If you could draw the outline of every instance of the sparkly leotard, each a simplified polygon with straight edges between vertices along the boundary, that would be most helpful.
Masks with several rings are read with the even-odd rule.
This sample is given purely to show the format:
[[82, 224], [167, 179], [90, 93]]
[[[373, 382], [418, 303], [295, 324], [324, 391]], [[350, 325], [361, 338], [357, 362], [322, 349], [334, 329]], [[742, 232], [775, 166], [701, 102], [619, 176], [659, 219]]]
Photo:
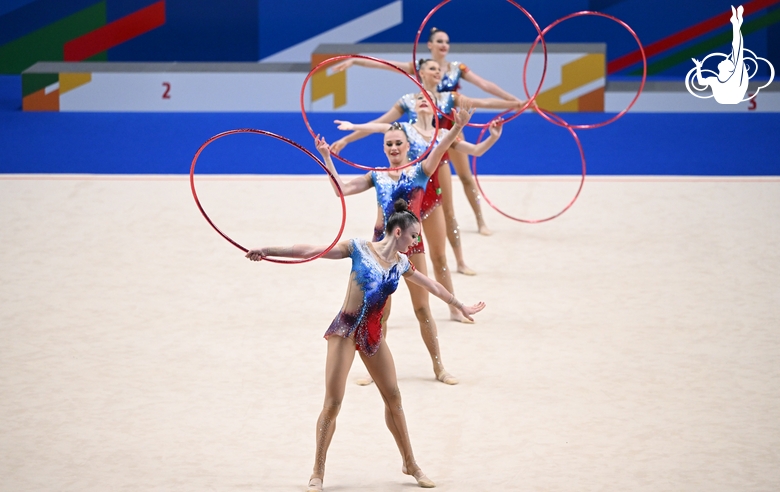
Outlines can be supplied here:
[[[463, 75], [469, 71], [468, 67], [464, 64], [459, 62], [450, 62], [448, 67], [442, 67], [442, 78], [436, 89], [441, 92], [459, 91], [459, 82]], [[419, 61], [416, 64], [419, 71]]]
[[447, 70], [442, 72], [442, 78], [438, 86], [438, 90], [441, 92], [458, 91], [460, 87], [459, 84], [463, 74], [467, 73], [469, 70], [465, 64], [457, 62], [450, 62]]
[[[414, 110], [416, 103], [416, 93], [404, 95], [397, 103], [404, 111], [411, 122], [402, 124], [410, 144], [408, 155], [410, 161], [416, 159], [427, 149], [430, 143], [410, 124], [417, 119], [417, 114]], [[441, 204], [441, 189], [439, 181], [438, 172], [434, 172], [428, 181], [422, 203], [419, 217], [423, 220], [427, 218], [434, 209]], [[454, 93], [438, 94], [437, 101], [440, 110], [449, 112], [454, 106]], [[449, 130], [440, 127], [437, 138], [437, 145]], [[439, 165], [448, 164], [448, 157], [446, 153]]]
[[[402, 198], [407, 202], [409, 209], [416, 217], [420, 218], [422, 202], [427, 183], [429, 178], [425, 173], [421, 161], [401, 171], [399, 178], [394, 179], [386, 172], [371, 171], [370, 175], [377, 194], [377, 203], [382, 211], [383, 219], [383, 226], [374, 230], [374, 241], [381, 240], [384, 236], [384, 230], [388, 220], [394, 211], [394, 204], [397, 199]], [[407, 255], [424, 252], [424, 247], [421, 241], [406, 251]], [[409, 130], [410, 124], [402, 123], [410, 143], [410, 155], [413, 137], [416, 130]], [[425, 142], [423, 151], [429, 144]]]
[[[430, 143], [411, 123], [405, 122], [401, 124], [409, 142], [410, 148], [407, 155], [410, 160], [416, 159], [429, 147]], [[450, 130], [440, 129], [437, 136], [436, 144], [437, 146]]]
[[409, 209], [413, 214], [419, 218], [420, 209], [423, 192], [429, 178], [423, 170], [422, 163], [418, 162], [412, 166], [403, 170], [397, 180], [390, 177], [387, 172], [371, 171], [371, 178], [376, 190], [378, 204], [383, 213], [383, 221], [385, 225], [394, 211], [394, 203], [397, 199], [402, 198], [407, 201]]
[[[416, 122], [417, 118], [417, 114], [415, 110], [417, 99], [417, 93], [409, 93], [401, 97], [397, 102], [410, 123]], [[439, 110], [443, 113], [449, 115], [455, 106], [455, 92], [439, 92], [435, 97], [435, 101]]]
[[368, 356], [374, 355], [378, 349], [382, 339], [381, 320], [383, 309], [389, 296], [396, 290], [400, 277], [414, 268], [404, 254], [398, 253], [396, 262], [385, 269], [371, 250], [366, 239], [350, 239], [349, 245], [352, 262], [351, 278], [347, 295], [349, 301], [352, 288], [359, 288], [362, 294], [362, 299], [357, 309], [345, 312], [343, 307], [331, 324], [324, 336], [326, 339], [332, 335], [354, 338], [357, 349]]

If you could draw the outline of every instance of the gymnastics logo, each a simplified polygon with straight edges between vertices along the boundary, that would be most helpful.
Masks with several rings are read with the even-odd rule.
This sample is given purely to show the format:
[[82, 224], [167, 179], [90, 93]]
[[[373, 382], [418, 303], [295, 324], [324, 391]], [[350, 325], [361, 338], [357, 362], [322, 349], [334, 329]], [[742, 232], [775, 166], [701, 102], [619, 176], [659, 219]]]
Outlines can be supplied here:
[[[736, 9], [731, 6], [732, 14], [730, 19], [733, 33], [731, 54], [713, 53], [708, 55], [701, 61], [692, 59], [696, 66], [687, 73], [685, 80], [686, 88], [695, 97], [705, 99], [712, 97], [720, 104], [736, 104], [753, 99], [759, 92], [773, 82], [774, 74], [774, 68], [770, 62], [764, 58], [758, 56], [750, 50], [745, 48], [741, 31], [744, 9], [741, 5]], [[769, 80], [752, 94], [745, 98], [748, 87], [749, 80], [756, 75], [759, 65], [759, 60], [765, 62], [770, 70]], [[723, 58], [717, 65], [718, 72], [702, 68], [705, 62], [712, 57]], [[695, 93], [705, 91], [709, 86], [712, 90], [712, 95], [702, 96]], [[712, 76], [703, 76], [703, 74], [712, 74]]]

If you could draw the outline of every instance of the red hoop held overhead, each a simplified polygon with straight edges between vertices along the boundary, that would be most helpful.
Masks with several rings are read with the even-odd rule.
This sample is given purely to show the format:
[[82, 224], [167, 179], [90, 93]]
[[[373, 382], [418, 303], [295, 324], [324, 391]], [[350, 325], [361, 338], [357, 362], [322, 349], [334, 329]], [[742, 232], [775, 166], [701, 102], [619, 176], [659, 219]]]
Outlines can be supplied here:
[[[578, 198], [583, 187], [586, 175], [586, 160], [583, 148], [579, 138], [573, 128], [560, 125], [567, 129], [573, 137], [578, 148], [581, 159], [582, 167], [582, 173], [579, 186], [572, 200], [559, 212], [551, 216], [540, 219], [524, 219], [513, 216], [503, 211], [490, 200], [485, 193], [480, 184], [477, 171], [477, 156], [472, 156], [472, 172], [481, 195], [490, 206], [503, 216], [518, 222], [533, 224], [546, 222], [558, 217], [571, 208]], [[561, 119], [558, 116], [541, 109], [537, 108], [537, 112], [547, 112], [550, 118], [556, 118]], [[480, 143], [487, 129], [483, 129], [478, 138], [476, 144]]]
[[202, 144], [196, 153], [192, 161], [190, 172], [190, 181], [192, 194], [198, 208], [203, 216], [215, 231], [236, 247], [245, 253], [250, 251], [232, 239], [219, 229], [208, 216], [201, 204], [197, 195], [194, 179], [194, 174], [197, 161], [202, 151], [210, 144], [216, 140], [229, 135], [240, 133], [252, 133], [271, 137], [284, 142], [297, 148], [303, 152], [316, 162], [321, 168], [327, 172], [331, 180], [336, 186], [341, 201], [342, 211], [342, 220], [340, 228], [334, 241], [322, 252], [309, 258], [290, 260], [277, 259], [268, 257], [263, 258], [266, 261], [288, 264], [303, 263], [311, 261], [322, 256], [332, 249], [338, 242], [344, 230], [346, 219], [346, 205], [344, 195], [337, 181], [333, 175], [321, 161], [311, 152], [297, 143], [287, 138], [264, 130], [252, 129], [235, 129], [217, 134]]
[[[512, 120], [521, 114], [529, 107], [534, 104], [536, 98], [540, 92], [545, 78], [548, 63], [546, 43], [544, 39], [543, 32], [534, 18], [528, 11], [513, 0], [507, 0], [507, 2], [513, 5], [525, 15], [532, 23], [538, 34], [534, 48], [541, 38], [544, 57], [544, 62], [541, 80], [534, 95], [530, 96], [526, 88], [526, 95], [528, 99], [524, 105], [513, 114], [504, 120], [504, 123]], [[413, 47], [412, 58], [412, 66], [418, 80], [420, 79], [419, 70], [417, 66], [417, 49], [422, 32], [432, 16], [440, 9], [452, 0], [443, 0], [429, 12], [422, 22], [418, 30]], [[495, 118], [486, 123], [469, 123], [465, 126], [480, 128], [488, 128]], [[454, 121], [451, 115], [445, 115], [436, 105], [434, 107], [437, 113], [450, 121]], [[528, 58], [533, 50], [533, 47], [525, 59], [525, 66], [527, 66]], [[525, 74], [524, 72], [523, 80], [525, 85]]]
[[[310, 71], [303, 83], [300, 94], [300, 103], [302, 115], [306, 126], [313, 138], [317, 136], [310, 124], [305, 107], [305, 90], [311, 77], [319, 70], [326, 65], [347, 59], [357, 58], [364, 59], [382, 64], [400, 73], [418, 86], [421, 92], [431, 106], [437, 110], [437, 106], [423, 86], [416, 80], [403, 70], [384, 60], [364, 55], [353, 54], [351, 55], [340, 55], [332, 57], [321, 62]], [[369, 171], [378, 171], [382, 172], [395, 171], [407, 168], [417, 163], [426, 158], [435, 145], [439, 131], [439, 123], [438, 118], [434, 118], [435, 129], [430, 144], [424, 152], [417, 158], [402, 166], [394, 167], [370, 167], [355, 163], [336, 154], [330, 154], [344, 163], [356, 168]]]
[[[606, 18], [614, 21], [622, 26], [633, 36], [637, 43], [642, 57], [643, 65], [643, 72], [641, 84], [636, 95], [627, 107], [615, 116], [601, 123], [589, 124], [572, 125], [568, 123], [562, 118], [547, 110], [541, 111], [534, 102], [534, 107], [541, 116], [547, 121], [560, 126], [571, 129], [592, 129], [605, 126], [617, 120], [627, 113], [637, 100], [642, 92], [646, 81], [647, 73], [647, 61], [643, 45], [634, 30], [627, 24], [623, 21], [611, 15], [593, 11], [581, 11], [570, 14], [555, 21], [545, 28], [534, 41], [526, 58], [523, 69], [523, 84], [525, 93], [528, 97], [527, 80], [527, 69], [530, 56], [541, 39], [544, 44], [544, 36], [554, 27], [564, 21], [575, 17], [586, 16], [597, 16]], [[555, 115], [554, 119], [551, 115]]]

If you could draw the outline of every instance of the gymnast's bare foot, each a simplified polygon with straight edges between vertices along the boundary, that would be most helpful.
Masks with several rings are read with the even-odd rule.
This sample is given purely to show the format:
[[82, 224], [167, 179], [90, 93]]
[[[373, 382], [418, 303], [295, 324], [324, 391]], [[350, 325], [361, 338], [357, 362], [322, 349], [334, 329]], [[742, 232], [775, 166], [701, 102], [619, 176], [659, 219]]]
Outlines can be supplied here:
[[308, 484], [307, 492], [321, 492], [323, 489], [323, 482], [322, 478], [316, 477], [312, 477]]
[[458, 264], [457, 268], [457, 272], [468, 276], [473, 276], [477, 274], [478, 273], [466, 265], [464, 264]]
[[402, 473], [413, 476], [416, 480], [419, 486], [423, 488], [435, 488], [435, 483], [427, 477], [424, 473], [416, 463], [412, 463], [408, 468], [405, 464], [402, 467]]
[[436, 377], [438, 381], [442, 382], [449, 385], [456, 385], [459, 383], [458, 379], [453, 376], [443, 369], [442, 371], [438, 373]]
[[486, 236], [490, 236], [492, 235], [492, 231], [488, 228], [486, 224], [483, 223], [478, 225], [478, 230], [479, 234]]
[[473, 325], [474, 321], [470, 320], [463, 315], [461, 311], [453, 306], [450, 306], [450, 320]]
[[366, 375], [362, 377], [361, 377], [356, 380], [356, 384], [362, 386], [366, 386], [370, 385], [374, 382], [371, 376], [370, 375]]

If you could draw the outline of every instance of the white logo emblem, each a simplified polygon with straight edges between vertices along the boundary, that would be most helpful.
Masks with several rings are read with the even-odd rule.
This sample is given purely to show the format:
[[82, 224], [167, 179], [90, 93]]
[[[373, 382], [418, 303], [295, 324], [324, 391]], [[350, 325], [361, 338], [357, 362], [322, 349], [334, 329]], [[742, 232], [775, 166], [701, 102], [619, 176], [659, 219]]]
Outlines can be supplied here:
[[[732, 16], [730, 20], [733, 32], [732, 47], [732, 53], [728, 55], [717, 53], [708, 54], [702, 61], [692, 59], [696, 66], [687, 73], [685, 80], [686, 88], [695, 97], [704, 99], [712, 97], [720, 104], [736, 104], [754, 98], [760, 90], [769, 85], [774, 79], [774, 68], [770, 62], [764, 58], [756, 56], [752, 51], [744, 47], [742, 35], [740, 29], [742, 25], [744, 8], [740, 5], [736, 10], [732, 5]], [[757, 74], [759, 63], [758, 59], [764, 61], [770, 69], [770, 76], [768, 82], [755, 90], [749, 97], [745, 98], [748, 87], [749, 80]], [[718, 72], [701, 68], [710, 57], [717, 57], [724, 58], [717, 64]], [[705, 96], [698, 95], [693, 91], [704, 92], [708, 86], [712, 89], [712, 94]], [[703, 74], [712, 74], [713, 76], [703, 76]]]

